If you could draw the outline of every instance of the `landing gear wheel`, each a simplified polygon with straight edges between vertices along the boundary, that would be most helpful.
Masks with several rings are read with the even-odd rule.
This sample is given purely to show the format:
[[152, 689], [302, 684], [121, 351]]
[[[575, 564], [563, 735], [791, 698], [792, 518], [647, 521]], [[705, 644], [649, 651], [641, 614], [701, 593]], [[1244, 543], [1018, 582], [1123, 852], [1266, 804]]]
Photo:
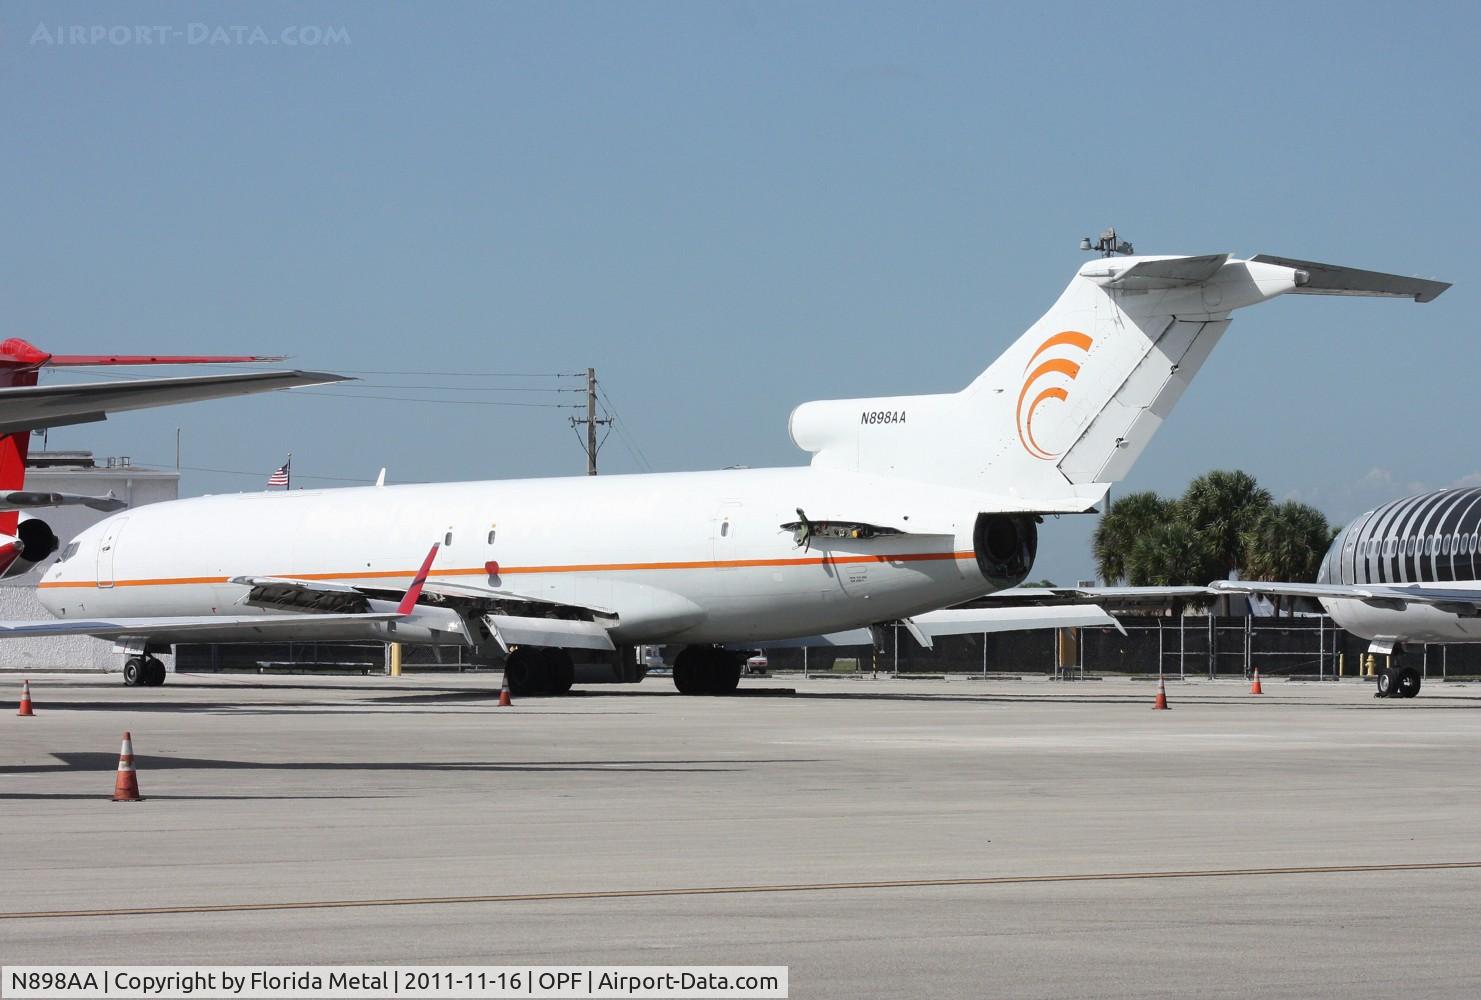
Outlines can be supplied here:
[[574, 665], [568, 652], [555, 648], [520, 647], [510, 653], [506, 662], [505, 671], [512, 696], [553, 695], [565, 695], [570, 689], [574, 680]]
[[138, 686], [145, 683], [145, 669], [143, 659], [139, 657], [130, 657], [124, 662], [123, 675], [123, 683], [127, 686]]
[[681, 695], [721, 695], [734, 693], [737, 688], [742, 668], [742, 662], [736, 654], [722, 648], [709, 646], [690, 646], [681, 651], [675, 659], [673, 674], [675, 686]]
[[701, 672], [697, 669], [696, 658], [691, 652], [691, 648], [686, 648], [677, 655], [673, 667], [672, 674], [675, 687], [680, 695], [695, 695], [703, 693], [701, 689]]
[[1398, 689], [1398, 671], [1390, 668], [1385, 668], [1377, 674], [1375, 697], [1386, 698], [1396, 696]]
[[574, 664], [568, 651], [556, 648], [548, 648], [543, 651], [546, 668], [546, 693], [557, 696], [565, 695], [570, 691], [574, 681]]
[[147, 686], [160, 686], [165, 683], [167, 674], [163, 662], [152, 656], [146, 656], [143, 663], [142, 682]]
[[504, 669], [505, 676], [511, 695], [516, 697], [527, 696], [537, 693], [541, 674], [538, 649], [520, 647], [511, 651], [508, 655]]
[[711, 667], [710, 674], [710, 688], [708, 693], [718, 695], [731, 695], [737, 690], [743, 667], [742, 661], [733, 656], [721, 655]]
[[1421, 676], [1418, 670], [1412, 667], [1404, 667], [1393, 671], [1397, 674], [1395, 695], [1405, 698], [1412, 698], [1418, 695], [1421, 685]]

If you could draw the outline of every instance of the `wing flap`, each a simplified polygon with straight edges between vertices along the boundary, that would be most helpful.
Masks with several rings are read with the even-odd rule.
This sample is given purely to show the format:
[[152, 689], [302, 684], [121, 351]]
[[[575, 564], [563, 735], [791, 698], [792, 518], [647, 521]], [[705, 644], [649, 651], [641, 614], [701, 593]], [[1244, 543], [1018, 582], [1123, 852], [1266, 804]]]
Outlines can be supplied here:
[[612, 651], [616, 648], [603, 624], [590, 621], [491, 614], [484, 616], [484, 620], [493, 636], [506, 651], [520, 645]]

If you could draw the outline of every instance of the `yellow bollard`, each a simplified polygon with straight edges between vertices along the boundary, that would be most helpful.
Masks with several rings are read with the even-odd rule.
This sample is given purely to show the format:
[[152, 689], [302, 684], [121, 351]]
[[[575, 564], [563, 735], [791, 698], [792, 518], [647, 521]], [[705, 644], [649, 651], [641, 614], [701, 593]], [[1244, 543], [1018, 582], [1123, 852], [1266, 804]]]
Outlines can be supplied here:
[[393, 677], [399, 677], [402, 673], [402, 645], [398, 642], [389, 643], [390, 659], [390, 664], [389, 675]]
[[1337, 676], [1339, 679], [1344, 676], [1345, 660], [1345, 653], [1339, 653], [1337, 664]]

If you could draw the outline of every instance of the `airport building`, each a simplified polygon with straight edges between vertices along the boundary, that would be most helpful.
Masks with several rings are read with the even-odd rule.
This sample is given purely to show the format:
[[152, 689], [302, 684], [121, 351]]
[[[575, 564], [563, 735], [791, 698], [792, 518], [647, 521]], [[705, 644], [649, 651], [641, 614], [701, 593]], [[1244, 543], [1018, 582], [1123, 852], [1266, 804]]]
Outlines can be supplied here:
[[[27, 461], [26, 489], [33, 491], [104, 495], [110, 492], [133, 507], [179, 498], [179, 471], [136, 467], [128, 457], [95, 458], [90, 451], [33, 451]], [[121, 662], [110, 641], [81, 636], [7, 640], [0, 643], [0, 670], [49, 669], [117, 669]], [[42, 620], [52, 617], [35, 597], [35, 585], [54, 559], [48, 559], [24, 574], [0, 581], [0, 618], [8, 620]], [[36, 515], [51, 527], [62, 546], [86, 528], [110, 515], [80, 505], [37, 510]]]

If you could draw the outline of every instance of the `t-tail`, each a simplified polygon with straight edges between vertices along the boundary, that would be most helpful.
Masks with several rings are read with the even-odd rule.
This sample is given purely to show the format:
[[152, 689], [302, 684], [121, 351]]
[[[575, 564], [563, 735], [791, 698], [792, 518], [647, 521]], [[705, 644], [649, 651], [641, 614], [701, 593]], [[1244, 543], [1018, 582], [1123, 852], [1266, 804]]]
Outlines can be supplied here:
[[1245, 260], [1219, 254], [1200, 256], [1128, 256], [1097, 259], [1082, 266], [1050, 310], [966, 388], [957, 393], [808, 402], [794, 410], [789, 424], [794, 443], [813, 454], [812, 466], [972, 490], [1027, 510], [1062, 511], [1090, 509], [1113, 483], [1124, 478], [1228, 328], [1232, 312], [1287, 293], [1405, 297], [1426, 303], [1449, 287], [1447, 283], [1263, 255]]

